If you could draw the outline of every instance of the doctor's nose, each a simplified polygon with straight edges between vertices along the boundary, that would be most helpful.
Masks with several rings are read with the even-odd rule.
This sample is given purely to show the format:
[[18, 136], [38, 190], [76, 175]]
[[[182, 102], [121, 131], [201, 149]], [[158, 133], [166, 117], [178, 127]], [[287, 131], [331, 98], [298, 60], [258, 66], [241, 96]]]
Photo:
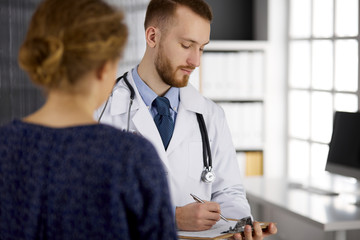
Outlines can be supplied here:
[[200, 65], [200, 61], [202, 53], [201, 51], [195, 50], [193, 52], [192, 50], [187, 59], [187, 64], [194, 67], [199, 67]]

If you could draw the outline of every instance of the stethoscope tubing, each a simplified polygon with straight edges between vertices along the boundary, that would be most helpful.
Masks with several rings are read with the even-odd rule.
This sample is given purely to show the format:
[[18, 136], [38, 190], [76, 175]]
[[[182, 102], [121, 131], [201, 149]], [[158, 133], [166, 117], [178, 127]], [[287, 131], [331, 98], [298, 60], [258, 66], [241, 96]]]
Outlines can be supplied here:
[[[196, 113], [197, 119], [199, 126], [200, 131], [202, 140], [203, 152], [203, 161], [204, 167], [208, 172], [212, 171], [212, 158], [210, 146], [210, 143], [204, 119], [202, 114], [198, 113]], [[131, 84], [129, 82], [126, 75], [129, 73], [125, 72], [122, 76], [118, 77], [114, 86], [122, 79], [123, 79], [128, 88], [130, 92], [130, 98], [128, 111], [127, 118], [127, 126], [126, 131], [129, 132], [130, 119], [130, 115], [131, 109], [135, 95], [135, 91]], [[113, 90], [106, 102], [98, 119], [99, 123], [101, 119], [108, 104], [109, 100], [113, 93]]]
[[207, 170], [211, 171], [212, 167], [212, 159], [210, 147], [210, 143], [208, 137], [206, 126], [204, 120], [203, 115], [199, 113], [196, 113], [197, 118], [199, 125], [202, 140], [203, 150], [203, 160], [204, 166]]

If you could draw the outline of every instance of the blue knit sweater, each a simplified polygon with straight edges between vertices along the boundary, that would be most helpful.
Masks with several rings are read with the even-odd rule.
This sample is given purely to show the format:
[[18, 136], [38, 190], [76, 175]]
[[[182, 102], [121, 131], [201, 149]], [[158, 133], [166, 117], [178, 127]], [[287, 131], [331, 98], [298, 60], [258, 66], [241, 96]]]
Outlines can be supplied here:
[[19, 120], [14, 121], [0, 128], [0, 240], [17, 239], [99, 239], [103, 240], [108, 239], [176, 239], [176, 230], [164, 169], [152, 145], [146, 140], [138, 136], [120, 131], [105, 125], [91, 125], [62, 128], [51, 128], [23, 122]]

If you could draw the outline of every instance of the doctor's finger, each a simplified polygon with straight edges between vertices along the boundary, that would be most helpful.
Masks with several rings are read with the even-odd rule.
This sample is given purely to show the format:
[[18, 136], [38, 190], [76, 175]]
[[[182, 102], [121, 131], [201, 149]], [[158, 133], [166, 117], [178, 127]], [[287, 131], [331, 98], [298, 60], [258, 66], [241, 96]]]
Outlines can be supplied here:
[[244, 230], [244, 234], [245, 240], [250, 240], [254, 239], [252, 237], [252, 229], [250, 225], [246, 225]]
[[220, 205], [218, 203], [214, 202], [205, 202], [204, 207], [206, 207], [207, 210], [211, 212], [215, 212], [220, 213]]
[[215, 220], [208, 219], [204, 220], [204, 225], [207, 226], [211, 227], [217, 223], [217, 221]]
[[274, 223], [270, 223], [268, 227], [267, 232], [266, 230], [263, 234], [265, 237], [271, 235], [276, 234], [277, 232], [277, 228], [275, 224]]
[[254, 239], [263, 239], [263, 233], [260, 225], [259, 222], [255, 222], [253, 223], [254, 233]]
[[243, 238], [241, 234], [242, 233], [236, 233], [229, 239], [232, 240], [243, 240]]
[[216, 221], [216, 222], [220, 220], [220, 213], [216, 212], [208, 212], [206, 215], [206, 219]]

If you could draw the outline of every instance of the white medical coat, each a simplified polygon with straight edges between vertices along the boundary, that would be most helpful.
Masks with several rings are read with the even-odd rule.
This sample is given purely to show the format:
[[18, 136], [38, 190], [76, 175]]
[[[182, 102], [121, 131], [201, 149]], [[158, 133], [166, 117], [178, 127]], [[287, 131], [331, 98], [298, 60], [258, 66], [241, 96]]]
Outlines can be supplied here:
[[[149, 111], [138, 92], [130, 71], [127, 75], [128, 80], [135, 90], [135, 96], [130, 115], [130, 131], [138, 133], [153, 143], [164, 165], [170, 189], [173, 206], [182, 206], [195, 201], [190, 195], [190, 192], [205, 200], [219, 202], [223, 216], [239, 219], [250, 215], [250, 209], [242, 183], [242, 179], [236, 158], [236, 154], [223, 110], [212, 101], [204, 97], [190, 84], [180, 89], [180, 100], [173, 135], [166, 151], [165, 150], [159, 132]], [[101, 119], [102, 123], [109, 124], [120, 129], [127, 129], [128, 110], [130, 99], [130, 92], [123, 79], [116, 84]], [[213, 168], [216, 178], [212, 184], [201, 181], [201, 174], [204, 168], [201, 135], [195, 112], [201, 113], [204, 118], [210, 142]], [[98, 119], [104, 105], [96, 111], [94, 117]]]

